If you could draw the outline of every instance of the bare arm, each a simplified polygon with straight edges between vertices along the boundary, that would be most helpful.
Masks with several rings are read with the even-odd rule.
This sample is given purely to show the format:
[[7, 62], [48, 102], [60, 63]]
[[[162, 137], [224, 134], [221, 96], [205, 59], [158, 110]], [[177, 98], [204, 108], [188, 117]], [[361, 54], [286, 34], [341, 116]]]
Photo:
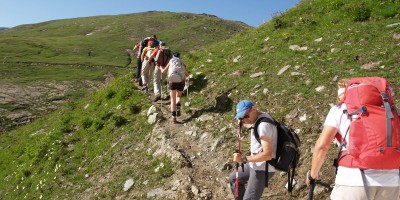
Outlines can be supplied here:
[[[337, 128], [331, 126], [325, 125], [327, 126], [324, 126], [323, 130], [315, 145], [312, 159], [311, 174], [310, 174], [312, 178], [317, 179], [318, 177], [319, 172], [323, 164], [326, 157], [326, 155], [330, 147], [331, 143], [337, 132]], [[306, 180], [307, 185], [310, 185], [310, 181], [307, 177]]]
[[[261, 138], [260, 136], [261, 144], [263, 151], [260, 153], [256, 155], [246, 156], [248, 162], [260, 162], [267, 161], [272, 159], [272, 140], [270, 137], [266, 136], [262, 136]], [[235, 153], [234, 156], [234, 161], [240, 163], [244, 162], [243, 161], [242, 159], [242, 155], [238, 153]]]
[[162, 68], [162, 73], [165, 73], [168, 69], [170, 65], [170, 64], [169, 62], [163, 70]]

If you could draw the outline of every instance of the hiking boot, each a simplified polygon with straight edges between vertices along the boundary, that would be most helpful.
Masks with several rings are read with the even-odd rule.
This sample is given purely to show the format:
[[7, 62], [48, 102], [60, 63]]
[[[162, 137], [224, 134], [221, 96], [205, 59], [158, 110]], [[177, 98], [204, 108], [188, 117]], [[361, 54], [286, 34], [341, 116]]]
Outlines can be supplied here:
[[153, 99], [153, 102], [157, 102], [157, 101], [161, 100], [161, 95], [157, 94], [159, 95], [155, 95]]
[[176, 110], [177, 116], [181, 116], [181, 107], [182, 106], [178, 105], [176, 107], [177, 112]]

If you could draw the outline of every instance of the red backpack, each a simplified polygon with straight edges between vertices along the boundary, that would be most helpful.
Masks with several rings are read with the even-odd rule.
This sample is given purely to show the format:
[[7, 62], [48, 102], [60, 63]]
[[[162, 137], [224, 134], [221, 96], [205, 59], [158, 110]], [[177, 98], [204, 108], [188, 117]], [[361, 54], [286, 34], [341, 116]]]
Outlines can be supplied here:
[[349, 129], [346, 134], [349, 134], [349, 142], [346, 144], [347, 150], [342, 151], [338, 165], [351, 168], [368, 169], [400, 169], [400, 125], [399, 116], [394, 104], [389, 83], [386, 79], [378, 77], [362, 77], [351, 79], [347, 84], [344, 98], [344, 102], [347, 108], [346, 112], [351, 121]]
[[157, 52], [157, 54], [154, 59], [158, 64], [160, 66], [166, 67], [165, 66], [167, 65], [169, 61], [172, 57], [172, 53], [170, 49], [167, 47], [163, 47], [165, 48], [160, 48]]

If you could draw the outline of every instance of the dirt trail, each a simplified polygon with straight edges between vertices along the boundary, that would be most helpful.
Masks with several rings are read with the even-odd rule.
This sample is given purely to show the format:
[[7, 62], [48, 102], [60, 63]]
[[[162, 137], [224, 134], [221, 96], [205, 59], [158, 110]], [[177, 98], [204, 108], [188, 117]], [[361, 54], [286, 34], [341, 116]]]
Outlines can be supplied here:
[[[163, 101], [163, 107], [161, 107], [162, 115], [161, 119], [156, 127], [154, 132], [160, 131], [166, 135], [168, 145], [174, 149], [172, 150], [179, 153], [179, 158], [182, 168], [177, 171], [170, 182], [172, 183], [171, 188], [176, 187], [176, 184], [180, 182], [180, 189], [186, 190], [182, 196], [177, 195], [177, 199], [230, 199], [227, 179], [225, 178], [228, 172], [221, 172], [222, 169], [225, 163], [219, 150], [215, 146], [216, 139], [209, 133], [200, 129], [193, 123], [195, 119], [189, 114], [191, 113], [182, 112], [182, 116], [178, 117], [178, 123], [174, 123], [169, 120], [170, 115], [170, 111], [169, 101]], [[159, 102], [154, 103], [160, 112], [160, 100]], [[183, 108], [182, 110], [188, 110], [188, 108]]]

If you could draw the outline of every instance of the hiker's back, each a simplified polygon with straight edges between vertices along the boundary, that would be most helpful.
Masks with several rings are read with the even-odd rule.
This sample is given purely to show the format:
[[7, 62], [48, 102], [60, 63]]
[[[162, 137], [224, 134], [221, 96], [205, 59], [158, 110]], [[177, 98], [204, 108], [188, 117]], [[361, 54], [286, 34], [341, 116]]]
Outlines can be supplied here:
[[370, 169], [400, 169], [400, 124], [399, 117], [392, 98], [391, 89], [388, 81], [379, 77], [364, 77], [351, 79], [347, 85], [346, 89], [344, 102], [347, 107], [347, 112], [348, 116], [351, 121], [348, 133], [349, 135], [349, 140], [347, 145], [348, 151], [343, 152], [343, 156], [339, 161], [339, 166], [343, 166], [351, 168]]
[[171, 82], [175, 83], [184, 82], [185, 78], [185, 68], [183, 63], [181, 59], [176, 57], [173, 57], [169, 62], [168, 76], [168, 80]]

